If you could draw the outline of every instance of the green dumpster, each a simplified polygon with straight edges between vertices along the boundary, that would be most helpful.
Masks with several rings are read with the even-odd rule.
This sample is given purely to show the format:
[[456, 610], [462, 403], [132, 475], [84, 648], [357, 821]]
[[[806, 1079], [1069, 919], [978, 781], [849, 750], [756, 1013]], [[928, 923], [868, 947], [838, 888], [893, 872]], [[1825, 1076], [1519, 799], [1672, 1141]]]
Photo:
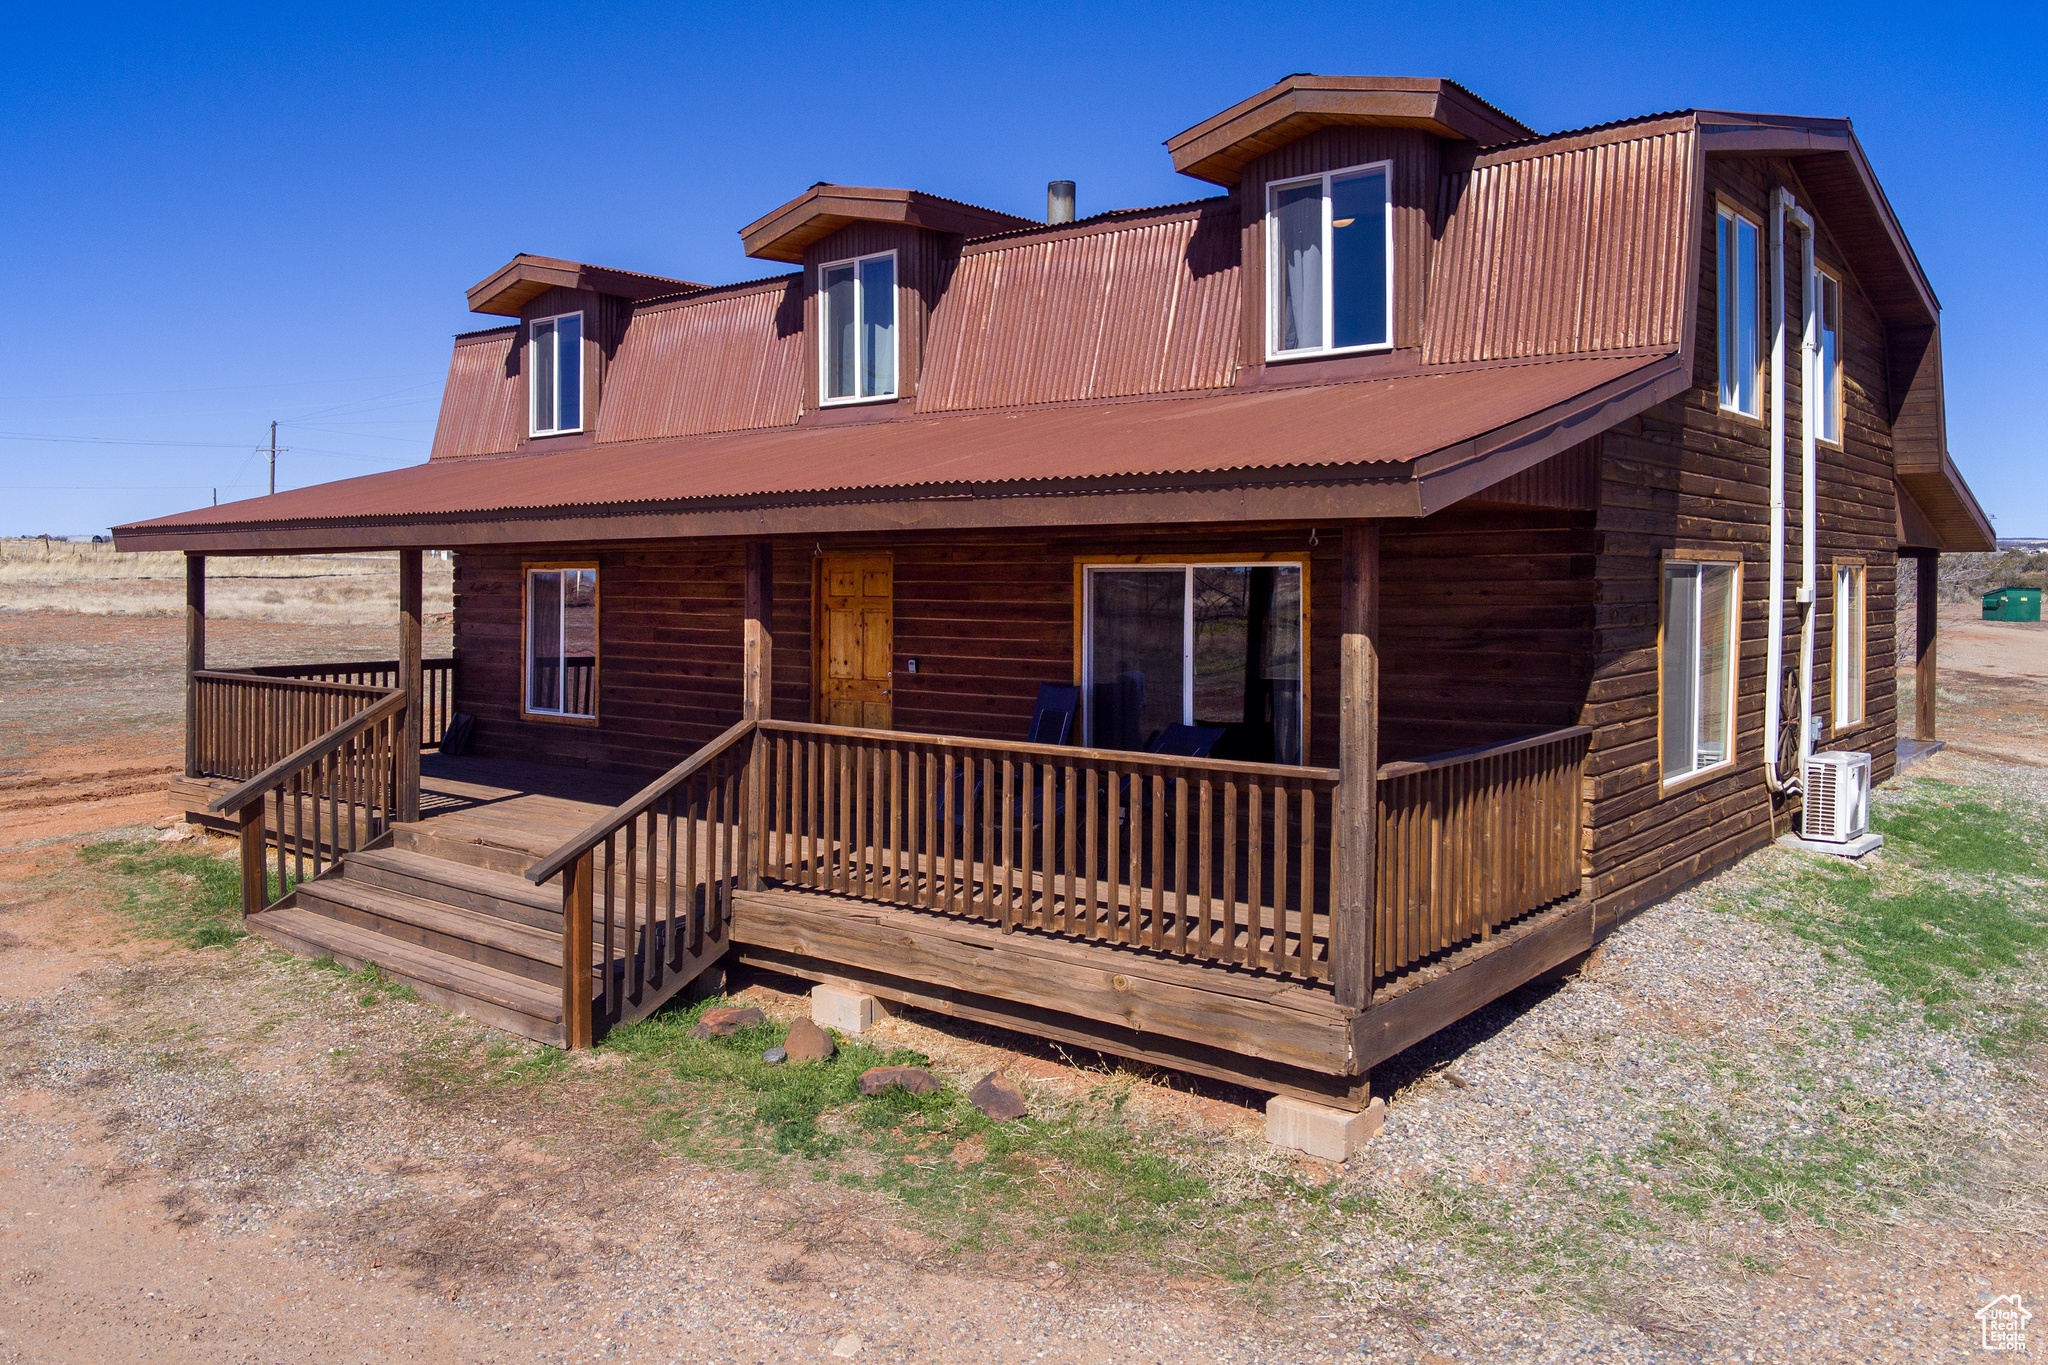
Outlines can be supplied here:
[[2016, 622], [2037, 622], [2041, 620], [2042, 590], [2037, 588], [2005, 587], [1985, 593], [1982, 599], [1983, 619]]

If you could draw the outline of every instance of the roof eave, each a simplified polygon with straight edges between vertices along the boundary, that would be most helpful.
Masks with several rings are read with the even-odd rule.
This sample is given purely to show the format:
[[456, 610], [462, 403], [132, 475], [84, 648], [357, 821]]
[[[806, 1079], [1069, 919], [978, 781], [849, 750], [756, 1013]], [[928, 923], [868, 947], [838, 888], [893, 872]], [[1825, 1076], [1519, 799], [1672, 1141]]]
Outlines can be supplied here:
[[835, 231], [859, 221], [897, 224], [969, 238], [1038, 225], [1032, 220], [908, 189], [819, 184], [740, 230], [746, 256], [801, 265], [806, 247]]

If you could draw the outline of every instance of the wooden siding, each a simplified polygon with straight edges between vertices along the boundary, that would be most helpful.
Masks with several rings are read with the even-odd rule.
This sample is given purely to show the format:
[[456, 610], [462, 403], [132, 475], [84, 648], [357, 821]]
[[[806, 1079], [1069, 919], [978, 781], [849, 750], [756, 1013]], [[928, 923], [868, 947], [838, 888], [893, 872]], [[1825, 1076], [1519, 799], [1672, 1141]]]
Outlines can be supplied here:
[[[1587, 764], [1588, 840], [1601, 928], [1795, 827], [1797, 802], [1773, 804], [1763, 781], [1770, 465], [1768, 405], [1761, 421], [1718, 411], [1715, 260], [1711, 251], [1702, 258], [1694, 346], [1696, 388], [1603, 436], [1601, 507], [1598, 514], [1599, 654], [1585, 719], [1599, 728]], [[1868, 564], [1867, 719], [1849, 731], [1825, 730], [1819, 748], [1870, 750], [1877, 780], [1889, 778], [1895, 761], [1895, 510], [1882, 323], [1822, 225], [1817, 235], [1817, 258], [1844, 278], [1845, 441], [1841, 449], [1820, 446], [1817, 498], [1817, 594], [1814, 677], [1815, 714], [1832, 721], [1832, 560], [1838, 556], [1860, 557]], [[1744, 565], [1738, 655], [1735, 762], [1710, 775], [1664, 790], [1657, 751], [1657, 647], [1661, 553], [1670, 549], [1738, 550]], [[1795, 669], [1799, 655], [1799, 608], [1790, 602], [1799, 577], [1799, 370], [1796, 346], [1788, 354], [1787, 598], [1784, 661]], [[1771, 184], [1799, 185], [1784, 162], [1712, 157], [1707, 186], [1735, 198], [1765, 222]], [[1801, 307], [1798, 253], [1790, 249], [1786, 307], [1796, 321]], [[1796, 723], [1797, 691], [1786, 707]]]
[[599, 412], [598, 440], [623, 441], [745, 430], [794, 424], [801, 412], [806, 349], [802, 320], [801, 276], [659, 304], [635, 311], [613, 363], [608, 400]]
[[518, 376], [520, 327], [510, 326], [456, 339], [429, 459], [443, 459], [510, 450], [524, 433]]
[[1264, 366], [1266, 354], [1264, 212], [1269, 182], [1384, 160], [1393, 161], [1390, 190], [1394, 223], [1394, 343], [1399, 349], [1420, 346], [1439, 193], [1440, 143], [1433, 135], [1409, 129], [1357, 126], [1323, 128], [1249, 162], [1237, 190], [1242, 219], [1241, 236], [1243, 297], [1239, 360], [1245, 366]]
[[946, 411], [1230, 386], [1236, 375], [1239, 291], [1235, 207], [1226, 199], [1220, 207], [1137, 222], [1123, 229], [998, 242], [966, 253], [932, 319], [932, 338], [918, 400], [919, 411]]

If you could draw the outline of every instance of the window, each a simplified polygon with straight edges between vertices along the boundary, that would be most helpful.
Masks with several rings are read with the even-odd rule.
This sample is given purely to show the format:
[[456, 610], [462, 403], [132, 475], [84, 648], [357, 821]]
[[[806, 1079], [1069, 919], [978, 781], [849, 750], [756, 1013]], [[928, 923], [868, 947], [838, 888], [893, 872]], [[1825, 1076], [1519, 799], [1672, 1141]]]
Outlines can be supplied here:
[[537, 436], [579, 431], [582, 427], [582, 313], [573, 313], [534, 321], [530, 331], [531, 434]]
[[1084, 742], [1094, 747], [1140, 750], [1171, 723], [1223, 728], [1226, 734], [1211, 753], [1217, 757], [1292, 764], [1301, 763], [1304, 741], [1305, 566], [1300, 563], [1140, 563], [1086, 566], [1082, 584], [1086, 609], [1082, 647]]
[[1754, 417], [1760, 415], [1759, 266], [1760, 225], [1725, 205], [1718, 214], [1718, 276], [1720, 408]]
[[1842, 367], [1840, 343], [1841, 287], [1838, 279], [1823, 271], [1816, 271], [1820, 395], [1814, 414], [1816, 438], [1839, 444], [1842, 439], [1843, 418]]
[[1268, 357], [1284, 358], [1351, 351], [1390, 345], [1392, 258], [1388, 163], [1379, 163], [1271, 185], [1267, 190], [1268, 288]]
[[1861, 723], [1865, 716], [1866, 610], [1865, 599], [1865, 568], [1859, 563], [1838, 563], [1835, 568], [1834, 615], [1834, 726], [1841, 728]]
[[1667, 560], [1664, 566], [1662, 630], [1660, 640], [1660, 720], [1663, 778], [1668, 784], [1725, 764], [1733, 758], [1733, 717], [1739, 566], [1733, 563]]
[[894, 251], [824, 265], [820, 271], [821, 391], [823, 403], [856, 402], [897, 396], [896, 296], [895, 291], [896, 260]]
[[529, 567], [526, 576], [526, 638], [525, 713], [535, 716], [592, 719], [596, 716], [597, 628], [597, 571], [595, 566], [560, 565]]

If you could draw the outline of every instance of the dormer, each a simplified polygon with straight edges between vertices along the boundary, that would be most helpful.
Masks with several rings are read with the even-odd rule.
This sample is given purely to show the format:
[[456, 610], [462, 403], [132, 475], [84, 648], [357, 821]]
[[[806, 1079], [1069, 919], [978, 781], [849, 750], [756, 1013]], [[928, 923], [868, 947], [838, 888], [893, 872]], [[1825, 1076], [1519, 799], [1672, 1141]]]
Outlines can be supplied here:
[[950, 277], [964, 240], [1032, 226], [1033, 221], [912, 190], [820, 184], [741, 230], [746, 255], [804, 266], [804, 327], [817, 341], [805, 374], [803, 407], [813, 420], [847, 420], [849, 416], [890, 409], [915, 396], [931, 311]]
[[507, 356], [522, 421], [520, 445], [537, 439], [553, 447], [587, 441], [594, 430], [606, 372], [621, 339], [634, 302], [703, 288], [690, 282], [523, 253], [466, 292], [471, 310], [519, 319], [519, 329]]
[[1338, 361], [1340, 372], [1402, 365], [1395, 353], [1419, 347], [1441, 174], [1447, 156], [1533, 136], [1533, 131], [1451, 82], [1432, 79], [1322, 76], [1298, 73], [1166, 141], [1177, 171], [1234, 190], [1241, 214], [1244, 294], [1240, 365], [1307, 377]]

